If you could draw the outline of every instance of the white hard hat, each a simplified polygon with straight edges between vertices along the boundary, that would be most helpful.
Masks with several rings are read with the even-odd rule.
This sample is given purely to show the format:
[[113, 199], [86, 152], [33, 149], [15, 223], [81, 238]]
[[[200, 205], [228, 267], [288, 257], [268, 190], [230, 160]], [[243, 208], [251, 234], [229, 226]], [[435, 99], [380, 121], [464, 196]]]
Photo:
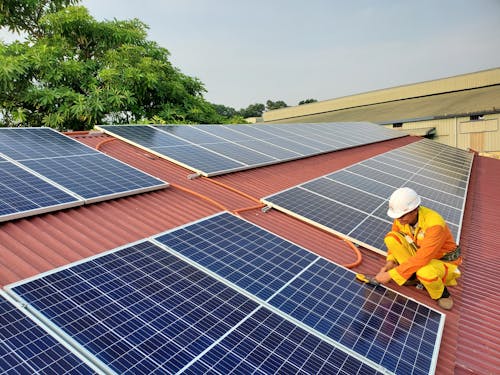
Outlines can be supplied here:
[[398, 189], [393, 192], [389, 200], [389, 207], [387, 213], [388, 216], [394, 219], [399, 218], [418, 207], [421, 203], [421, 199], [419, 195], [412, 189], [407, 187], [403, 187]]

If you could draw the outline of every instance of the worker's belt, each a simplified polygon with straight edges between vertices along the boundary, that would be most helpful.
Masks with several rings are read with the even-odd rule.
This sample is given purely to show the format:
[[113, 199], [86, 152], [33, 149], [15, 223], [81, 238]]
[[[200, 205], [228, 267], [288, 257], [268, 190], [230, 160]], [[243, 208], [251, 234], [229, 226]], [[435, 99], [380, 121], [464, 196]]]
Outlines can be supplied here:
[[458, 259], [461, 255], [461, 250], [460, 246], [457, 246], [455, 250], [444, 255], [440, 260], [445, 261], [454, 261]]

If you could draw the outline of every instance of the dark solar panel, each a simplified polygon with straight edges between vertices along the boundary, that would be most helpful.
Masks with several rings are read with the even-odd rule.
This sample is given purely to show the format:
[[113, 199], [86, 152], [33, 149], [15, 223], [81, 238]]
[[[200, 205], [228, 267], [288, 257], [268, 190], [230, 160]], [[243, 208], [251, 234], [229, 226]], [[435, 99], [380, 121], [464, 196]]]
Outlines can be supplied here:
[[13, 290], [91, 353], [117, 373], [135, 373], [148, 374], [156, 372], [173, 373], [182, 368], [252, 312], [259, 305], [218, 281], [148, 241], [134, 245], [13, 288]]
[[96, 153], [83, 156], [74, 156], [46, 159], [28, 160], [20, 162], [25, 166], [84, 198], [87, 203], [135, 193], [165, 187], [165, 183], [137, 169], [131, 167], [117, 160], [100, 153]]
[[[228, 213], [223, 213], [167, 232], [157, 237], [164, 243], [145, 241], [127, 246], [36, 278], [6, 287], [14, 296], [46, 319], [95, 358], [118, 373], [184, 372], [193, 374], [201, 372], [226, 373], [346, 373], [374, 374], [378, 372], [428, 374], [434, 373], [445, 315], [382, 287], [373, 287], [355, 281], [354, 273], [317, 256], [271, 233]], [[216, 258], [222, 267], [227, 261], [233, 272], [228, 273], [217, 265]], [[263, 282], [269, 283], [270, 289], [263, 288]], [[258, 288], [246, 287], [253, 282]]]
[[244, 169], [245, 166], [242, 163], [211, 151], [205, 148], [195, 145], [182, 145], [184, 146], [158, 147], [149, 149], [158, 155], [165, 155], [166, 158], [177, 163], [186, 168], [190, 169], [190, 166], [195, 163], [209, 174], [212, 172], [223, 170], [226, 168], [233, 170]]
[[[356, 281], [353, 272], [317, 256], [263, 229], [229, 214], [224, 213], [167, 233], [155, 239], [228, 281], [265, 300], [271, 305], [311, 328], [312, 332], [320, 333], [361, 356], [395, 373], [429, 374], [435, 365], [444, 318], [442, 314], [382, 287], [374, 288]], [[249, 286], [253, 280], [265, 280], [276, 287], [266, 289], [262, 294], [262, 282], [256, 290]], [[396, 319], [396, 314], [402, 316], [400, 320]], [[406, 335], [399, 335], [406, 330]], [[253, 275], [257, 269], [260, 273]]]
[[119, 197], [166, 187], [166, 183], [158, 179], [99, 152], [50, 128], [0, 128], [0, 184], [3, 188], [0, 194], [0, 220], [17, 218], [91, 202]]
[[6, 374], [95, 374], [94, 370], [86, 364], [65, 346], [48, 333], [6, 299], [4, 295], [0, 292], [0, 372]]
[[413, 374], [426, 375], [434, 369], [437, 354], [436, 342], [439, 342], [442, 326], [444, 322], [442, 314], [403, 296], [381, 287], [374, 288], [356, 281], [352, 272], [321, 258], [275, 296], [270, 303], [299, 321], [355, 352], [380, 365], [388, 371], [398, 374]]
[[115, 372], [140, 374], [185, 372], [194, 374], [202, 372], [245, 374], [250, 372], [264, 374], [279, 372], [331, 374], [354, 371], [364, 374], [379, 374], [377, 369], [326, 341], [263, 307], [259, 301], [251, 299], [150, 242], [146, 241], [107, 254], [11, 288], [22, 300], [48, 319], [95, 357]]
[[97, 152], [83, 144], [61, 134], [50, 128], [0, 128], [0, 153], [5, 155], [14, 160], [25, 160], [43, 158], [49, 158], [74, 155], [83, 155]]
[[381, 373], [371, 366], [352, 356], [278, 315], [265, 308], [261, 308], [252, 315], [233, 331], [222, 339], [220, 343], [205, 354], [196, 362], [186, 369], [185, 373], [194, 375], [213, 372], [223, 374], [237, 374], [246, 375], [251, 373], [262, 374], [366, 374], [377, 374]]
[[32, 214], [47, 212], [83, 204], [81, 200], [18, 166], [0, 157], [0, 221], [10, 220]]
[[322, 123], [320, 124], [280, 124], [200, 125], [112, 126], [99, 126], [98, 128], [114, 136], [165, 158], [205, 176], [227, 173], [296, 159], [337, 150], [404, 136], [406, 134], [369, 123]]
[[390, 230], [392, 221], [386, 214], [389, 197], [395, 189], [405, 186], [413, 188], [422, 198], [422, 204], [439, 212], [447, 222], [457, 242], [459, 240], [469, 176], [474, 154], [432, 141], [424, 139], [419, 141], [379, 155], [325, 176], [264, 198], [263, 202], [271, 206], [312, 222], [334, 233], [347, 237], [355, 242], [380, 253], [385, 254], [384, 236]]
[[234, 216], [226, 214], [212, 217], [173, 232], [167, 233], [154, 238], [160, 243], [203, 266], [265, 301], [274, 294], [318, 257], [312, 253], [244, 220], [235, 220]]

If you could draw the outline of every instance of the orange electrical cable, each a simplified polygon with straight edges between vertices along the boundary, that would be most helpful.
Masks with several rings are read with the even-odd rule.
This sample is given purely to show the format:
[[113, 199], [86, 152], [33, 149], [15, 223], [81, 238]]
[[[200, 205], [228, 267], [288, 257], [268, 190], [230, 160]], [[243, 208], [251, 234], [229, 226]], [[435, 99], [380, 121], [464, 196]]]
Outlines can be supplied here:
[[261, 203], [260, 200], [252, 196], [237, 189], [227, 185], [221, 182], [202, 176], [202, 178], [222, 187], [235, 193], [254, 201], [258, 203]]
[[260, 204], [260, 205], [253, 206], [237, 209], [232, 211], [233, 213], [238, 214], [242, 212], [249, 211], [255, 209], [257, 209], [261, 208], [265, 206], [264, 204]]
[[349, 264], [343, 265], [344, 267], [349, 268], [353, 268], [359, 265], [362, 261], [362, 255], [360, 251], [350, 240], [344, 239], [344, 243], [345, 241], [351, 248], [355, 253], [357, 258], [355, 262]]
[[[234, 210], [230, 210], [226, 207], [220, 203], [204, 195], [179, 185], [172, 183], [169, 185], [175, 188], [188, 193], [208, 202], [221, 209], [228, 212], [231, 212], [239, 216], [240, 213], [251, 210], [261, 208], [265, 206], [260, 200], [252, 196], [237, 189], [227, 185], [221, 182], [208, 178], [202, 176], [202, 178], [211, 182], [226, 189], [260, 204], [256, 205], [257, 206], [246, 207]], [[352, 268], [360, 264], [362, 260], [362, 256], [361, 253], [352, 242], [346, 239], [343, 239], [351, 248], [355, 253], [357, 258], [355, 262], [343, 266], [347, 268]], [[94, 147], [98, 150], [105, 144], [112, 141], [116, 140], [116, 138], [111, 138], [102, 141]]]
[[206, 201], [214, 205], [223, 210], [230, 212], [230, 210], [229, 209], [218, 202], [202, 194], [196, 192], [192, 190], [176, 184], [170, 183], [170, 186], [193, 195]]
[[98, 143], [95, 147], [97, 150], [101, 150], [99, 149], [105, 144], [116, 140], [116, 138], [108, 138], [110, 139], [106, 139]]
[[[245, 197], [259, 203], [261, 205], [256, 206], [238, 209], [231, 211], [239, 216], [239, 213], [254, 209], [261, 208], [264, 206], [260, 200], [235, 188], [234, 188], [223, 183], [212, 179], [211, 178], [203, 177], [206, 180]], [[347, 268], [352, 268], [358, 265], [362, 262], [362, 255], [358, 248], [350, 241], [337, 236], [339, 238], [346, 242], [356, 255], [356, 260], [352, 263], [343, 266]]]

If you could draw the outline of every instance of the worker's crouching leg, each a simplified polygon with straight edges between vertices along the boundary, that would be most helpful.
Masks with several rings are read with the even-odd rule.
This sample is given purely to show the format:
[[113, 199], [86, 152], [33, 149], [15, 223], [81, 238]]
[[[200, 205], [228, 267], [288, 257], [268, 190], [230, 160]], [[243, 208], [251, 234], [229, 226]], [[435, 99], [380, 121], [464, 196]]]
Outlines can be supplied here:
[[442, 295], [445, 286], [457, 285], [456, 280], [460, 275], [457, 265], [434, 259], [430, 261], [427, 265], [421, 268], [417, 272], [417, 277], [429, 294], [432, 299], [439, 299]]
[[399, 264], [402, 264], [412, 256], [415, 255], [415, 251], [411, 247], [402, 234], [392, 231], [385, 236], [384, 240], [385, 244], [388, 250], [387, 260], [392, 260]]

